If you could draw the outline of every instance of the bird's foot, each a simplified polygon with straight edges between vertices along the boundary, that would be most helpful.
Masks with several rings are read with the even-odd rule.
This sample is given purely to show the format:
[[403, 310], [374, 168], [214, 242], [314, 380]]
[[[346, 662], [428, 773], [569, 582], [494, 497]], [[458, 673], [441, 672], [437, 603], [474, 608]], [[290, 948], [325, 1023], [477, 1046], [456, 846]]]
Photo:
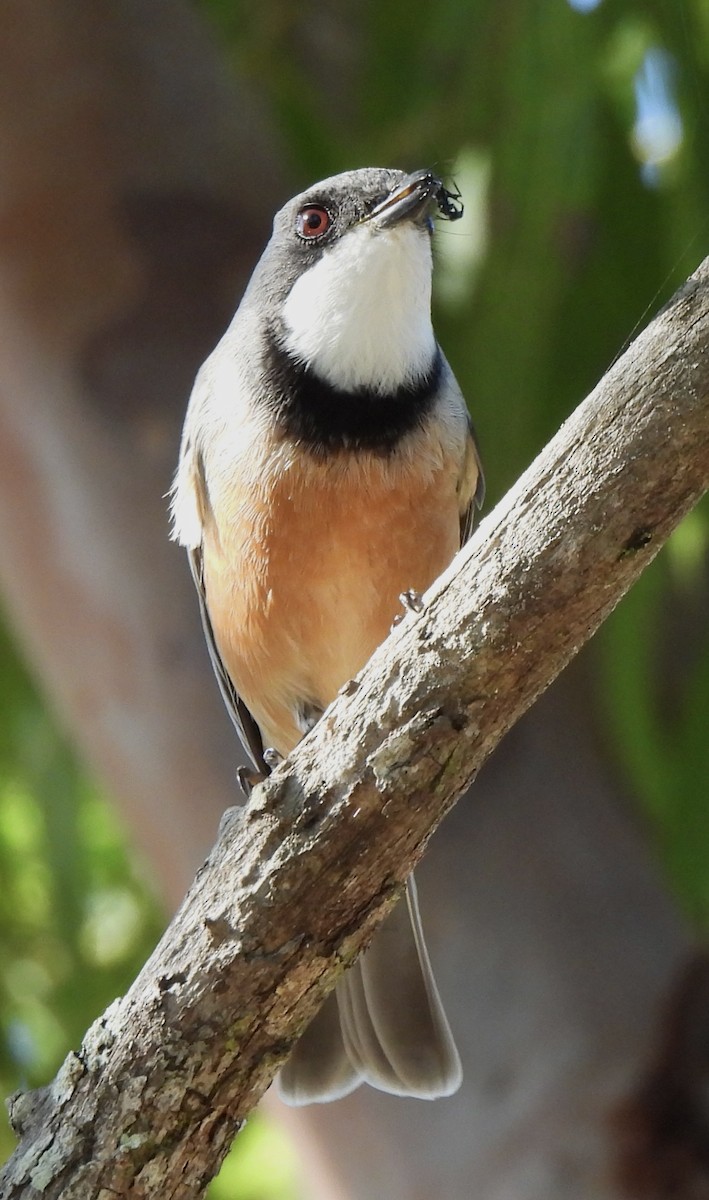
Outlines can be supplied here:
[[261, 772], [249, 767], [241, 766], [236, 770], [236, 778], [239, 786], [246, 800], [248, 800], [254, 788], [260, 783], [264, 781], [267, 776]]
[[399, 600], [405, 611], [395, 616], [392, 622], [392, 630], [398, 626], [404, 619], [408, 612], [419, 613], [423, 610], [424, 604], [422, 594], [414, 589], [408, 589], [400, 594]]
[[408, 589], [401, 593], [399, 597], [400, 602], [405, 610], [416, 613], [423, 611], [424, 605], [423, 597], [421, 593], [414, 589]]

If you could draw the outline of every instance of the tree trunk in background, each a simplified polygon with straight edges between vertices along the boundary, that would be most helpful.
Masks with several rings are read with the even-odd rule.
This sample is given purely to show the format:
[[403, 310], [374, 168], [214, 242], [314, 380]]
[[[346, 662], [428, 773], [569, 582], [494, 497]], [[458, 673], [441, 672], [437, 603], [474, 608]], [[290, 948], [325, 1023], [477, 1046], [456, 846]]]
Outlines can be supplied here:
[[39, 677], [76, 742], [122, 807], [173, 904], [211, 843], [222, 809], [233, 800], [234, 740], [205, 660], [193, 590], [182, 552], [168, 542], [166, 494], [174, 471], [182, 419], [195, 372], [227, 324], [252, 266], [255, 247], [267, 237], [273, 210], [283, 197], [273, 139], [250, 99], [239, 93], [189, 6], [157, 0], [147, 8], [137, 0], [98, 6], [83, 0], [9, 0], [0, 13], [0, 329], [0, 524], [3, 587], [11, 615]]
[[[212, 840], [221, 810], [236, 799], [232, 773], [239, 754], [211, 676], [186, 563], [167, 539], [166, 494], [175, 462], [182, 419], [194, 372], [229, 320], [276, 209], [290, 190], [280, 175], [278, 149], [251, 96], [238, 92], [190, 8], [169, 0], [91, 5], [88, 0], [7, 0], [0, 14], [0, 176], [0, 577], [11, 618], [59, 716], [123, 812], [171, 903], [178, 900]], [[663, 1000], [689, 942], [593, 745], [586, 677], [577, 665], [518, 726], [434, 843], [421, 872], [422, 901], [437, 972], [463, 1056], [467, 1079], [459, 1096], [434, 1104], [397, 1100], [364, 1088], [342, 1103], [284, 1114], [305, 1153], [310, 1197], [471, 1200], [611, 1200], [621, 1194], [614, 1177], [620, 1134], [610, 1115], [646, 1068]]]

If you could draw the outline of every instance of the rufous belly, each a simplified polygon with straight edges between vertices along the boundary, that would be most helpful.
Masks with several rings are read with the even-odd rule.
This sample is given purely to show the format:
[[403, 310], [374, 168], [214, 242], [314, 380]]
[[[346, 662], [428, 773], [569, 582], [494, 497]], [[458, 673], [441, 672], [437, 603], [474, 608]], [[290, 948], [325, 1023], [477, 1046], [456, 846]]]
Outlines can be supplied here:
[[265, 744], [287, 754], [303, 734], [298, 718], [304, 706], [327, 707], [345, 681], [357, 673], [387, 634], [400, 607], [399, 594], [409, 587], [423, 592], [448, 564], [460, 545], [456, 463], [402, 462], [340, 457], [335, 459], [291, 461], [286, 467], [266, 461], [237, 473], [218, 497], [204, 528], [204, 564], [206, 597], [217, 645], [234, 685], [259, 725]]

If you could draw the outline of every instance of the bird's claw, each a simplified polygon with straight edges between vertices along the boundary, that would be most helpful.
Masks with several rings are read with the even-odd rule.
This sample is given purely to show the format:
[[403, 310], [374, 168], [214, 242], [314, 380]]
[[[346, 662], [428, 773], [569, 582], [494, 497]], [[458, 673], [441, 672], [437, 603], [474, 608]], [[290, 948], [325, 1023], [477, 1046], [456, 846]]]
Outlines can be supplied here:
[[401, 593], [399, 597], [400, 602], [406, 611], [420, 613], [424, 607], [423, 597], [421, 593], [414, 589], [408, 589]]
[[236, 770], [236, 778], [239, 786], [246, 800], [248, 800], [254, 788], [266, 778], [266, 775], [252, 768], [241, 766]]
[[422, 594], [414, 589], [408, 589], [399, 595], [399, 600], [405, 611], [396, 615], [393, 619], [391, 629], [395, 629], [401, 623], [408, 612], [419, 613], [423, 610], [424, 604]]

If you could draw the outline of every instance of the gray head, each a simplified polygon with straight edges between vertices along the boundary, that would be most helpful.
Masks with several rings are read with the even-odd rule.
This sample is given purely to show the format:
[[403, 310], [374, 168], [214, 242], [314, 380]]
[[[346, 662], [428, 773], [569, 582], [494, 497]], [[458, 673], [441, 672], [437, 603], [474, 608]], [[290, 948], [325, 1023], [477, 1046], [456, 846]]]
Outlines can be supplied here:
[[275, 216], [272, 237], [255, 271], [243, 302], [253, 320], [255, 307], [260, 324], [296, 362], [304, 364], [322, 380], [341, 389], [373, 388], [384, 393], [417, 379], [429, 370], [437, 349], [430, 319], [432, 260], [431, 250], [432, 216], [437, 207], [448, 218], [457, 214], [450, 207], [451, 196], [433, 174], [421, 171], [411, 175], [392, 169], [369, 168], [348, 172], [320, 182], [293, 198]]

